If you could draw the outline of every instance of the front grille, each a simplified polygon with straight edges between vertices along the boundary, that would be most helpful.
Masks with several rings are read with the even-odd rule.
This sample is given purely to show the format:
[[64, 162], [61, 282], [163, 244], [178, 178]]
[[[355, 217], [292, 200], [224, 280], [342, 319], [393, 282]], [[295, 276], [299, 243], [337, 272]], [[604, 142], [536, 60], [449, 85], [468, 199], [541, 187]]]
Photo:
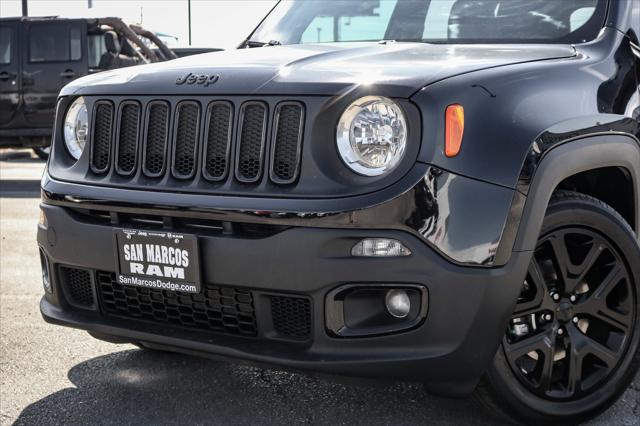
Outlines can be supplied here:
[[271, 296], [271, 304], [272, 318], [275, 331], [281, 336], [285, 337], [300, 338], [308, 338], [311, 333], [311, 303], [309, 299], [298, 297]]
[[59, 269], [59, 274], [64, 292], [68, 302], [75, 306], [85, 308], [93, 308], [95, 299], [91, 276], [91, 272], [88, 270], [61, 266]]
[[192, 99], [178, 100], [170, 98], [165, 99], [141, 98], [136, 100], [124, 98], [94, 100], [92, 111], [92, 131], [90, 135], [90, 179], [109, 179], [114, 175], [134, 178], [132, 182], [141, 183], [148, 187], [159, 183], [188, 187], [195, 181], [195, 186], [204, 189], [211, 187], [245, 191], [268, 180], [275, 185], [287, 185], [295, 182], [300, 175], [305, 115], [305, 107], [301, 102], [291, 101], [273, 102], [272, 106], [265, 101], [241, 101], [234, 99]]
[[252, 292], [206, 284], [199, 294], [194, 294], [121, 285], [117, 283], [115, 273], [97, 272], [97, 286], [102, 310], [107, 314], [123, 317], [173, 324], [184, 327], [249, 336], [257, 336], [257, 327]]
[[95, 107], [93, 127], [93, 134], [91, 156], [91, 169], [96, 173], [103, 173], [108, 171], [110, 163], [111, 143], [113, 127], [113, 107], [111, 103], [104, 101], [96, 103]]

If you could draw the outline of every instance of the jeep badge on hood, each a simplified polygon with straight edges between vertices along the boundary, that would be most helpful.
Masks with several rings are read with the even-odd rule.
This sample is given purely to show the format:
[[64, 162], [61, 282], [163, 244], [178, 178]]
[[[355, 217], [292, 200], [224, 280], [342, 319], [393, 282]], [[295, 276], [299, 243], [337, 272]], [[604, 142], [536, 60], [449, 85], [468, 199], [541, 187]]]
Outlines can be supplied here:
[[184, 76], [180, 77], [176, 79], [176, 84], [181, 85], [185, 84], [192, 85], [196, 84], [200, 85], [204, 85], [204, 87], [208, 87], [209, 85], [214, 84], [219, 80], [219, 75], [215, 74], [207, 75], [204, 74], [198, 75], [191, 73], [189, 73]]

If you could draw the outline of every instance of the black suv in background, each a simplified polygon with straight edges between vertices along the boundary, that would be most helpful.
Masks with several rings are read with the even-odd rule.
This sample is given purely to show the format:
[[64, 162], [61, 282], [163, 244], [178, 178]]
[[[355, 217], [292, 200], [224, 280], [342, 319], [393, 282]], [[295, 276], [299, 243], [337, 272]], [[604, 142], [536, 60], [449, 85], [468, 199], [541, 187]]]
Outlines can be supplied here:
[[[146, 63], [175, 59], [177, 55], [170, 49], [153, 33], [138, 26], [127, 26], [119, 18], [70, 19], [48, 17], [44, 18], [0, 18], [0, 147], [32, 147], [41, 158], [48, 155], [57, 97], [61, 88], [76, 78], [102, 71]], [[191, 49], [189, 54], [201, 53], [212, 49]]]
[[491, 408], [530, 423], [582, 421], [604, 411], [628, 388], [640, 365], [640, 67], [640, 1], [614, 0], [340, 0], [280, 2], [238, 50], [113, 71], [80, 79], [63, 88], [58, 102], [52, 154], [42, 181], [42, 212], [38, 232], [44, 288], [41, 311], [46, 321], [87, 330], [97, 338], [155, 349], [236, 358], [294, 368], [422, 381], [431, 392], [454, 396], [476, 395]]

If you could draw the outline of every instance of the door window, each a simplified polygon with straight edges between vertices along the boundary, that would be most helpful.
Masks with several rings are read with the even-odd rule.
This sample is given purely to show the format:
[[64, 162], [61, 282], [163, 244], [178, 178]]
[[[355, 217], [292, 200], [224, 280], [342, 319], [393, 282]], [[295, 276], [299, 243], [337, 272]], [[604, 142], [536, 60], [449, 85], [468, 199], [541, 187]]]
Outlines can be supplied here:
[[89, 68], [93, 69], [98, 68], [102, 56], [106, 51], [106, 46], [103, 34], [90, 34], [87, 39], [88, 45], [88, 64]]
[[81, 43], [81, 32], [79, 28], [56, 24], [46, 23], [38, 23], [32, 25], [29, 32], [30, 36], [29, 49], [29, 62], [56, 62], [75, 61], [80, 60], [82, 56]]
[[0, 64], [5, 65], [10, 64], [12, 59], [12, 29], [8, 27], [0, 27]]

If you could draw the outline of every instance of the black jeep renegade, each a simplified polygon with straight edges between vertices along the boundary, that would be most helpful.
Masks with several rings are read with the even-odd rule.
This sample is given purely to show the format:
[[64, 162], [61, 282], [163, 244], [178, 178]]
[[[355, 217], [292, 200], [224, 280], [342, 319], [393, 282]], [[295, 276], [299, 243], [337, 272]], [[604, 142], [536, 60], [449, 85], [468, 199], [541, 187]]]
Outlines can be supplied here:
[[40, 309], [48, 322], [84, 329], [99, 339], [134, 343], [146, 348], [228, 357], [298, 369], [422, 381], [430, 391], [455, 397], [476, 393], [481, 400], [524, 421], [580, 421], [602, 412], [631, 384], [640, 363], [640, 87], [640, 0], [346, 0], [280, 2], [238, 50], [113, 71], [79, 79], [64, 88], [59, 97], [52, 155], [42, 182], [42, 213], [38, 233], [45, 292]]

